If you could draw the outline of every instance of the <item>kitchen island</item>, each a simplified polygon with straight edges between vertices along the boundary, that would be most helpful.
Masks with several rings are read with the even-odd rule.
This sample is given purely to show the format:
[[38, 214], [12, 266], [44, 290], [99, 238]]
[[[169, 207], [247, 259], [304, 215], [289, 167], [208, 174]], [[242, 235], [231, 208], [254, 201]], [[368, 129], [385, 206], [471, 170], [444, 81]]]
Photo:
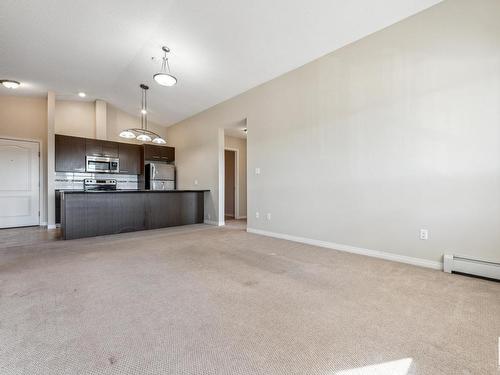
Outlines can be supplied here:
[[66, 190], [60, 192], [61, 196], [60, 212], [61, 216], [61, 230], [63, 239], [71, 239], [152, 229], [199, 223], [204, 223], [204, 194], [209, 190], [175, 190], [167, 191], [145, 190], [119, 190], [97, 191]]

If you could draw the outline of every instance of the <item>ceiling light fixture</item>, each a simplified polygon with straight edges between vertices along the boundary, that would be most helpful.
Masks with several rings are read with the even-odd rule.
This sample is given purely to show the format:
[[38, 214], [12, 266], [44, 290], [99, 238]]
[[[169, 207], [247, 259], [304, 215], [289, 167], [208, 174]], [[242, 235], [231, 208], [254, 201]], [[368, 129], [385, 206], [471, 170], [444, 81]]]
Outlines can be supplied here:
[[[177, 82], [177, 78], [171, 75], [170, 68], [167, 55], [170, 51], [169, 47], [163, 46], [162, 49], [164, 53], [162, 60], [162, 64], [161, 71], [158, 73], [153, 75], [154, 80], [159, 84], [163, 86], [169, 86], [167, 87], [174, 86]], [[166, 72], [168, 67], [168, 73]]]
[[79, 97], [84, 98], [86, 97], [86, 93], [84, 92], [79, 92], [78, 95]]
[[12, 80], [7, 79], [5, 80], [0, 80], [0, 83], [5, 87], [9, 89], [15, 89], [19, 87], [20, 86], [20, 82]]
[[160, 136], [158, 134], [147, 129], [148, 125], [147, 120], [147, 90], [150, 88], [146, 85], [141, 83], [140, 87], [142, 91], [141, 104], [141, 127], [139, 128], [126, 129], [119, 134], [120, 137], [128, 139], [136, 139], [143, 142], [152, 142], [158, 144], [166, 144], [166, 141]]

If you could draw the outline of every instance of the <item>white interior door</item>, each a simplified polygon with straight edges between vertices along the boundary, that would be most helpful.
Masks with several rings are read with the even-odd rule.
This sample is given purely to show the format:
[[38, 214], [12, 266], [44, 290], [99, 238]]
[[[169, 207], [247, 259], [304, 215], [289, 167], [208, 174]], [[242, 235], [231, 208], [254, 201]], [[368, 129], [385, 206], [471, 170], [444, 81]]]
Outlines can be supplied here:
[[39, 225], [39, 144], [34, 142], [0, 139], [0, 228], [24, 226]]

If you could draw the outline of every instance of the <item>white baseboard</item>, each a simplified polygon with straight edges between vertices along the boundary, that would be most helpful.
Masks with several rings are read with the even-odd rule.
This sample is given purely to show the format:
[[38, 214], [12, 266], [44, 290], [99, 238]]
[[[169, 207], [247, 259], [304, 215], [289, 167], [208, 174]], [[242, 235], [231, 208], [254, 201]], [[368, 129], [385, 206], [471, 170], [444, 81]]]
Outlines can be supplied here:
[[218, 226], [223, 226], [225, 225], [224, 221], [220, 222], [209, 220], [205, 219], [204, 222], [206, 224]]
[[238, 216], [236, 219], [240, 220], [241, 219], [247, 219], [247, 216]]
[[324, 241], [278, 233], [251, 228], [247, 228], [247, 232], [256, 234], [266, 236], [297, 242], [320, 247], [367, 256], [393, 261], [429, 268], [438, 270], [442, 270], [443, 268], [442, 262], [434, 261], [391, 253], [387, 252], [356, 247]]
[[57, 228], [57, 224], [49, 224], [48, 226], [47, 224], [47, 229], [55, 229]]
[[47, 222], [40, 222], [39, 226], [46, 227], [47, 227]]

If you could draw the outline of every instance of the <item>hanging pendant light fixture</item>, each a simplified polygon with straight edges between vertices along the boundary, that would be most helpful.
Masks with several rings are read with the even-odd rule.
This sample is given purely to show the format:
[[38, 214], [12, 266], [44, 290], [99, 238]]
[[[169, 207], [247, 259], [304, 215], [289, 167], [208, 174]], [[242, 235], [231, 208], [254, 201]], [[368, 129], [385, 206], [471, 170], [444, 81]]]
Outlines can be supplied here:
[[[163, 46], [162, 49], [164, 53], [162, 60], [162, 66], [161, 71], [153, 76], [154, 80], [159, 84], [163, 86], [169, 86], [167, 87], [174, 86], [177, 82], [177, 78], [171, 75], [170, 68], [167, 55], [170, 51], [169, 47]], [[166, 72], [168, 67], [168, 73]]]
[[147, 113], [147, 90], [150, 88], [146, 85], [141, 83], [140, 87], [142, 91], [141, 104], [141, 127], [139, 128], [126, 129], [119, 134], [120, 137], [130, 139], [136, 139], [140, 141], [147, 142], [152, 142], [158, 144], [165, 144], [166, 142], [163, 138], [156, 133], [148, 130]]

